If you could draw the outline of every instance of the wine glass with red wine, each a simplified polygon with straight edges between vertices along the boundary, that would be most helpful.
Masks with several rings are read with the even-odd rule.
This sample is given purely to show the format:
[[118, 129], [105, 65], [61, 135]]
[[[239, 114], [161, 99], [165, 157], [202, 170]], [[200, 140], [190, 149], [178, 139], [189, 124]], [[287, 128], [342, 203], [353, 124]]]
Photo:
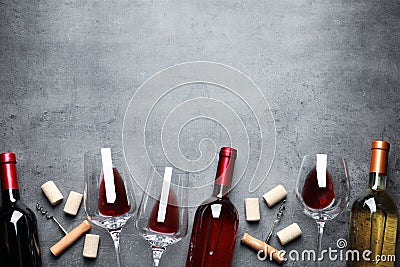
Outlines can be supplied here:
[[84, 195], [84, 204], [86, 213], [89, 220], [94, 224], [108, 230], [113, 240], [117, 258], [117, 267], [121, 266], [120, 262], [119, 243], [119, 238], [122, 228], [126, 223], [136, 212], [136, 205], [134, 196], [133, 183], [130, 173], [126, 165], [122, 151], [112, 151], [108, 148], [103, 148], [97, 150], [91, 151], [84, 154], [84, 178], [85, 182]]
[[174, 169], [171, 167], [152, 167], [149, 174], [147, 186], [143, 194], [138, 213], [136, 223], [136, 228], [144, 238], [150, 243], [153, 256], [153, 266], [159, 266], [159, 262], [162, 255], [168, 246], [177, 242], [187, 235], [188, 227], [187, 194], [188, 176], [187, 172]]
[[321, 256], [322, 239], [325, 223], [326, 221], [334, 219], [337, 216], [348, 206], [350, 197], [350, 185], [347, 166], [345, 159], [337, 156], [324, 154], [312, 154], [304, 156], [296, 184], [296, 194], [297, 198], [301, 203], [304, 208], [304, 213], [312, 218], [317, 222], [318, 230], [318, 244], [316, 264], [319, 267], [322, 261]]

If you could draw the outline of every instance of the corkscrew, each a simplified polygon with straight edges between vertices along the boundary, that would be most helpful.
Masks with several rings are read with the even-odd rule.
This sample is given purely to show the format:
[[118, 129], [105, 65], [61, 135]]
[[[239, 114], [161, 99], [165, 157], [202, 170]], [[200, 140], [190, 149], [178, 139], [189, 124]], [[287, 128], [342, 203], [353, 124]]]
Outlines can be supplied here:
[[269, 244], [268, 243], [273, 234], [273, 232], [276, 226], [280, 221], [283, 215], [283, 213], [285, 209], [285, 204], [286, 200], [283, 200], [280, 205], [277, 213], [276, 218], [273, 224], [265, 241], [265, 243]]
[[48, 211], [44, 210], [44, 208], [40, 205], [39, 201], [36, 205], [36, 208], [41, 214], [43, 216], [47, 219], [49, 220], [52, 219], [58, 226], [63, 232], [66, 236], [68, 233], [65, 229], [53, 215], [50, 215]]

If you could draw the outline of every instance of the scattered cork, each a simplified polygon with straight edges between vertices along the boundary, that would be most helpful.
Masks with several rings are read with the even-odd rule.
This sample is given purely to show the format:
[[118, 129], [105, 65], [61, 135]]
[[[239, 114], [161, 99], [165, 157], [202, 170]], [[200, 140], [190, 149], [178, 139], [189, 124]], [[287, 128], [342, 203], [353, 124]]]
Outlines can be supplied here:
[[246, 219], [247, 221], [251, 222], [255, 222], [260, 221], [260, 216], [259, 199], [257, 198], [246, 198], [245, 201]]
[[43, 192], [51, 204], [52, 205], [54, 206], [60, 203], [63, 199], [63, 197], [61, 193], [55, 184], [52, 180], [50, 180], [42, 185], [41, 188]]
[[82, 194], [72, 191], [71, 191], [67, 200], [63, 211], [68, 214], [74, 216], [76, 216], [78, 212], [83, 196]]
[[287, 192], [285, 188], [281, 185], [279, 185], [277, 186], [263, 195], [263, 197], [265, 201], [269, 208], [273, 207], [275, 204], [279, 202], [287, 196]]
[[302, 232], [298, 224], [296, 223], [294, 223], [283, 229], [277, 233], [277, 237], [279, 241], [282, 245], [285, 245], [298, 238], [302, 235]]
[[83, 252], [83, 256], [87, 258], [91, 258], [93, 259], [97, 257], [99, 243], [100, 237], [99, 235], [90, 234], [86, 234], [85, 239]]

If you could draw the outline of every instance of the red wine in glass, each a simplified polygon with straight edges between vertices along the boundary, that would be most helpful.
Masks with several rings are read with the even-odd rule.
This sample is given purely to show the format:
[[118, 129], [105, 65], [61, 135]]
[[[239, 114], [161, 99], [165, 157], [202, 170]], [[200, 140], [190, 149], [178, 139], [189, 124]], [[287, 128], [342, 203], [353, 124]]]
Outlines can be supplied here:
[[186, 191], [188, 183], [188, 172], [178, 170], [168, 166], [152, 167], [149, 174], [147, 185], [141, 201], [137, 218], [135, 225], [137, 229], [144, 239], [148, 241], [151, 246], [153, 259], [153, 266], [159, 266], [161, 258], [167, 247], [180, 241], [187, 233], [187, 223], [188, 219]]
[[100, 215], [102, 216], [117, 217], [126, 214], [130, 209], [130, 205], [128, 201], [125, 186], [123, 181], [117, 169], [114, 166], [113, 170], [114, 180], [115, 187], [116, 199], [114, 203], [107, 203], [105, 186], [104, 175], [101, 180], [99, 191], [98, 207]]
[[332, 177], [328, 171], [326, 171], [326, 187], [319, 187], [318, 183], [317, 174], [316, 168], [314, 168], [307, 176], [303, 186], [302, 195], [303, 200], [305, 204], [309, 207], [313, 209], [317, 209], [318, 210], [326, 208], [332, 204], [335, 198], [334, 187], [332, 181]]
[[160, 203], [160, 198], [154, 206], [151, 213], [149, 220], [149, 230], [156, 233], [167, 235], [172, 235], [176, 234], [179, 230], [179, 211], [177, 199], [175, 193], [170, 189], [169, 191], [167, 207], [166, 208], [166, 213], [164, 222], [158, 222], [157, 220]]
[[[350, 186], [346, 161], [344, 158], [330, 154], [308, 154], [303, 157], [302, 163], [299, 172], [296, 185], [296, 196], [304, 208], [304, 213], [313, 219], [317, 223], [318, 229], [318, 241], [317, 250], [315, 254], [315, 266], [323, 266], [322, 240], [326, 222], [333, 219], [346, 209], [350, 198]], [[322, 173], [324, 177], [324, 187], [320, 186], [319, 179]]]

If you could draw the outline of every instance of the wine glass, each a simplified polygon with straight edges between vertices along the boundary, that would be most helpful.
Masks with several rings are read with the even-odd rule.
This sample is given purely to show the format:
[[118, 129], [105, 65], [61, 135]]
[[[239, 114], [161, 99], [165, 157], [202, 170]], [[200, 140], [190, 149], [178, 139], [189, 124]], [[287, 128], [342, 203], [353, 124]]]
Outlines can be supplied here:
[[117, 267], [121, 266], [120, 262], [119, 243], [119, 238], [122, 228], [133, 215], [136, 211], [136, 206], [132, 181], [130, 174], [125, 162], [122, 151], [111, 152], [110, 148], [104, 148], [91, 151], [84, 154], [84, 178], [85, 182], [84, 195], [84, 201], [85, 211], [88, 218], [92, 223], [108, 230], [113, 240], [117, 258]]
[[320, 257], [322, 244], [322, 238], [326, 221], [333, 219], [348, 207], [350, 195], [350, 185], [347, 166], [345, 159], [337, 156], [324, 154], [311, 154], [304, 156], [296, 184], [296, 194], [297, 198], [304, 207], [304, 213], [312, 218], [317, 222], [318, 230], [318, 244], [316, 265], [320, 267], [321, 261]]
[[143, 194], [137, 216], [136, 227], [142, 236], [150, 243], [153, 257], [153, 266], [159, 266], [159, 261], [167, 246], [171, 245], [179, 241], [187, 234], [188, 226], [187, 195], [188, 173], [183, 171], [177, 170], [170, 167], [151, 167], [146, 188]]

